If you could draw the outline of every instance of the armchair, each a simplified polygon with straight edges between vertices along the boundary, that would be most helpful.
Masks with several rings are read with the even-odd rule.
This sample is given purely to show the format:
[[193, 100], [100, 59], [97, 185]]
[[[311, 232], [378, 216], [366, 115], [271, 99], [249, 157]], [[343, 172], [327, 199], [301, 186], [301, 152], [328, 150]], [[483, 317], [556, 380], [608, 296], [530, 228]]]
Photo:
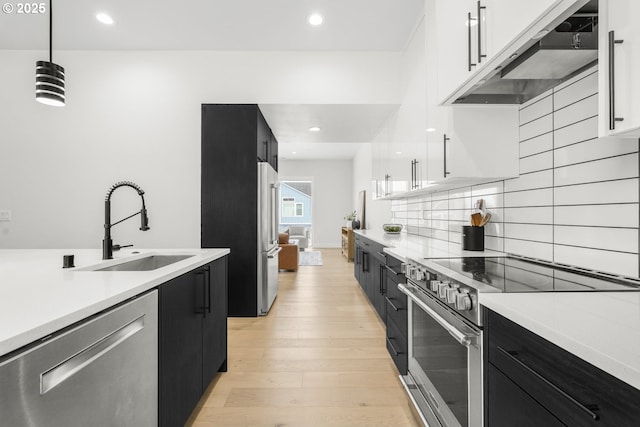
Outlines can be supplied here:
[[309, 230], [304, 226], [290, 226], [288, 232], [290, 239], [294, 239], [298, 240], [298, 246], [301, 251], [307, 248], [309, 244]]
[[288, 270], [297, 271], [298, 267], [299, 253], [298, 246], [295, 244], [289, 244], [289, 235], [285, 233], [279, 233], [279, 245], [282, 249], [278, 255], [278, 266], [279, 270]]

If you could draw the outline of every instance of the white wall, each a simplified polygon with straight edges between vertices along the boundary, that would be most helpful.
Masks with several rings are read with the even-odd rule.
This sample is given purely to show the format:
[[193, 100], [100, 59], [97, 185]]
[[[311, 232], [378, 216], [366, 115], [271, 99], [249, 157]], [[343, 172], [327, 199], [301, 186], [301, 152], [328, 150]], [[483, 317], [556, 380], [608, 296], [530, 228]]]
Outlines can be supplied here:
[[346, 222], [344, 216], [356, 209], [352, 199], [353, 177], [351, 160], [280, 160], [279, 162], [279, 177], [280, 181], [291, 180], [307, 180], [312, 181], [312, 217], [313, 227], [312, 246], [318, 248], [336, 248], [341, 247], [341, 228]]
[[[63, 108], [46, 107], [34, 101], [34, 62], [47, 58], [46, 52], [24, 51], [0, 51], [0, 78], [4, 83], [0, 108], [0, 209], [12, 210], [12, 222], [0, 222], [0, 248], [100, 248], [103, 230], [103, 201], [106, 190], [118, 180], [135, 181], [145, 190], [151, 230], [144, 233], [138, 231], [138, 221], [132, 220], [114, 227], [113, 234], [115, 243], [135, 243], [137, 247], [200, 247], [200, 107], [202, 103], [355, 103], [398, 103], [398, 54], [345, 52], [170, 52], [158, 51], [94, 52], [70, 51], [56, 52], [55, 61], [66, 68], [68, 105]], [[139, 202], [133, 190], [121, 189], [113, 197], [113, 221], [139, 210]], [[349, 208], [339, 210], [340, 219]]]
[[366, 223], [362, 226], [367, 229], [381, 229], [382, 224], [390, 222], [391, 216], [391, 205], [389, 200], [373, 200], [373, 185], [371, 180], [372, 174], [372, 144], [363, 144], [353, 160], [353, 203], [354, 209], [359, 209], [358, 202], [358, 198], [360, 190], [366, 190], [366, 202], [365, 211]]

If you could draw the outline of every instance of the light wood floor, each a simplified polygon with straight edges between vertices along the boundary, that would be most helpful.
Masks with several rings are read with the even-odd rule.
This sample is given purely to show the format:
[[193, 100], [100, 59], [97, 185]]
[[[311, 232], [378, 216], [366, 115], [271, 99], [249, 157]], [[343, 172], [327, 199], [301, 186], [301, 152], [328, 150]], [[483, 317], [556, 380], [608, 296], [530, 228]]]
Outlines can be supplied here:
[[353, 263], [347, 263], [339, 249], [324, 249], [323, 254], [324, 266], [301, 266], [298, 272], [281, 272], [279, 294], [268, 316], [259, 318], [229, 318], [228, 372], [219, 374], [207, 391], [187, 424], [192, 427], [235, 426], [320, 426], [324, 427], [337, 426], [417, 426], [410, 410], [410, 403], [398, 378], [398, 373], [385, 348], [385, 329], [353, 277]]

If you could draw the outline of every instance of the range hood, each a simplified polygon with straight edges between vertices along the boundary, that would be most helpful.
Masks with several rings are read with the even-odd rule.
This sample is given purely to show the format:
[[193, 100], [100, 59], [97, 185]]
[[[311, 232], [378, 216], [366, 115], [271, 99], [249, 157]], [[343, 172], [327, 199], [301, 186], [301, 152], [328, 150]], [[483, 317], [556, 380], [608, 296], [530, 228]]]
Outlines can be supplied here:
[[536, 39], [532, 40], [519, 50], [523, 53], [515, 53], [494, 68], [474, 86], [455, 100], [453, 104], [521, 104], [596, 64], [598, 55], [598, 21], [597, 12], [587, 11], [583, 8], [560, 23], [550, 32], [541, 32]]

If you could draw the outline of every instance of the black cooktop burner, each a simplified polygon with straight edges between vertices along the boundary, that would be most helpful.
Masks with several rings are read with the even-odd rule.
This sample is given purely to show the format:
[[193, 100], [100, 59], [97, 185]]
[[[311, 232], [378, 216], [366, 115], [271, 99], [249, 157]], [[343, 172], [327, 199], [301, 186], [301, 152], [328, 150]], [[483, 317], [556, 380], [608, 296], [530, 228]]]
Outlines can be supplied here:
[[466, 258], [433, 259], [429, 261], [454, 271], [467, 277], [499, 289], [503, 292], [548, 292], [557, 291], [561, 292], [574, 291], [640, 291], [640, 281], [636, 282], [618, 277], [553, 264], [549, 264], [513, 257], [470, 257]]

